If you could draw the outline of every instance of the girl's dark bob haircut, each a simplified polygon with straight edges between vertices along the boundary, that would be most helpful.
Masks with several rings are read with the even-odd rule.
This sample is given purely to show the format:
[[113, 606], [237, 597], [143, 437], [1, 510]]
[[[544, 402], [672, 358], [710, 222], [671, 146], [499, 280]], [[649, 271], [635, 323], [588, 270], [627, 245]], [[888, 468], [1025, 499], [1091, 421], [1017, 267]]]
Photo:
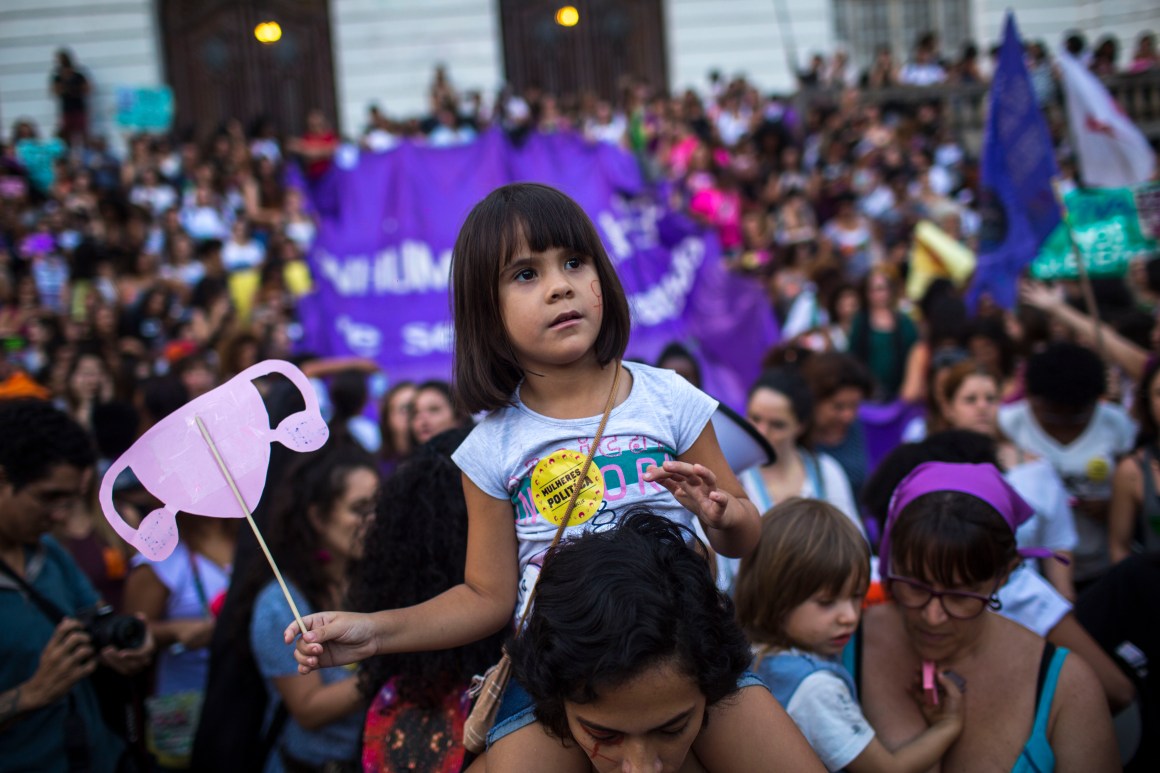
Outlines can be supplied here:
[[472, 413], [511, 405], [516, 388], [525, 376], [506, 334], [499, 298], [499, 275], [521, 247], [538, 253], [555, 247], [573, 251], [593, 260], [603, 295], [603, 316], [595, 347], [597, 359], [602, 366], [623, 357], [628, 342], [631, 320], [626, 295], [591, 219], [574, 200], [552, 187], [535, 183], [516, 183], [497, 188], [472, 209], [459, 233], [452, 255], [451, 271], [455, 341], [454, 375], [456, 392], [463, 407]]
[[737, 682], [752, 660], [749, 645], [735, 618], [731, 600], [717, 588], [705, 558], [688, 545], [693, 533], [646, 509], [631, 509], [616, 530], [591, 532], [565, 542], [547, 558], [538, 582], [536, 598], [525, 631], [509, 642], [514, 677], [534, 699], [536, 717], [553, 736], [570, 742], [565, 703], [589, 704], [604, 691], [626, 684], [651, 668], [670, 665], [696, 682], [709, 708], [738, 691]]
[[917, 497], [902, 510], [891, 530], [890, 572], [949, 587], [984, 584], [1002, 581], [1019, 561], [1014, 532], [994, 507], [974, 496], [956, 491], [936, 491]]

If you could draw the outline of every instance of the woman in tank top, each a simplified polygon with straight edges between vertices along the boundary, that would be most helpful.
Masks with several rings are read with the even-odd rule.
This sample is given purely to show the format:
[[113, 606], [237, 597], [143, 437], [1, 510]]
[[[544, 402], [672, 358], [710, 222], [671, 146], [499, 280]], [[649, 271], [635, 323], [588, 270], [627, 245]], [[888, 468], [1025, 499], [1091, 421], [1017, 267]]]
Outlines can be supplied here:
[[922, 464], [896, 487], [885, 528], [880, 567], [892, 601], [866, 610], [860, 632], [848, 649], [846, 662], [857, 682], [864, 713], [887, 748], [897, 747], [927, 727], [911, 696], [914, 674], [929, 665], [932, 673], [953, 671], [964, 684], [965, 716], [963, 732], [943, 758], [938, 770], [1005, 771], [1110, 771], [1120, 769], [1108, 708], [1095, 673], [1079, 658], [1051, 646], [1026, 629], [995, 614], [995, 592], [1021, 558], [1014, 539], [1014, 529], [1030, 515], [1032, 509], [1008, 485], [994, 465]]
[[1160, 551], [1160, 448], [1160, 378], [1160, 359], [1152, 359], [1137, 386], [1133, 407], [1139, 427], [1135, 451], [1117, 464], [1113, 480], [1113, 488], [1108, 520], [1110, 559], [1116, 564], [1135, 551], [1151, 552]]

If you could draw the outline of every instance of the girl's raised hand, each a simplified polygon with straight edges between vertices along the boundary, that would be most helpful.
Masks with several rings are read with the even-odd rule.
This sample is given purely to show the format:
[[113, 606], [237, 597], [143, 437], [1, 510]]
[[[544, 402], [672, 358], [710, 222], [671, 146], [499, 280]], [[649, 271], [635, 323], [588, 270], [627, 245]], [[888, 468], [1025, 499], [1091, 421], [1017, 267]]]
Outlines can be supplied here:
[[285, 644], [295, 644], [294, 656], [298, 664], [299, 673], [304, 675], [323, 667], [339, 666], [357, 662], [378, 654], [377, 642], [378, 632], [373, 617], [367, 614], [344, 612], [322, 612], [306, 616], [302, 620], [308, 630], [294, 643], [300, 632], [297, 622], [291, 623], [284, 632]]
[[731, 495], [727, 492], [718, 488], [716, 475], [704, 465], [673, 460], [669, 460], [658, 466], [650, 467], [644, 474], [645, 480], [655, 482], [669, 490], [683, 506], [698, 517], [707, 528], [725, 529], [730, 527], [726, 514]]

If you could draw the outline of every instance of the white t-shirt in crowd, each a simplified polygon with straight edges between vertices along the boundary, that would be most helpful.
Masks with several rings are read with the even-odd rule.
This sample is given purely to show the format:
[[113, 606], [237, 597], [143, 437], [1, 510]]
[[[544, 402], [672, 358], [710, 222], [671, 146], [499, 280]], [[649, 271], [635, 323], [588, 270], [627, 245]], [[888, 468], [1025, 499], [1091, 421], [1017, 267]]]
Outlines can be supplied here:
[[[850, 518], [865, 536], [865, 532], [847, 475], [837, 461], [829, 455], [821, 452], [813, 453], [802, 449], [803, 463], [807, 465], [807, 473], [798, 497], [822, 499]], [[752, 467], [742, 472], [738, 477], [750, 499], [762, 514], [775, 505], [761, 476], [760, 467]], [[816, 481], [811, 466], [811, 456], [816, 460], [819, 477]]]
[[317, 230], [314, 221], [309, 219], [303, 219], [290, 221], [285, 225], [284, 232], [287, 238], [296, 243], [303, 252], [307, 252], [312, 245]]
[[784, 340], [791, 339], [809, 331], [828, 324], [828, 313], [819, 306], [816, 289], [810, 282], [795, 298], [791, 303], [784, 322], [781, 327], [781, 335]]
[[895, 208], [897, 203], [893, 192], [887, 184], [880, 184], [862, 198], [858, 205], [861, 212], [876, 221]]
[[1041, 458], [1016, 465], [1004, 475], [1005, 479], [1035, 511], [1034, 515], [1016, 530], [1016, 541], [1019, 548], [1040, 547], [1056, 551], [1074, 551], [1078, 540], [1068, 493], [1058, 474], [1047, 459]]
[[742, 110], [737, 112], [722, 111], [716, 120], [717, 129], [723, 143], [728, 147], [734, 146], [745, 134], [749, 130], [751, 116], [748, 110]]
[[[955, 185], [955, 179], [947, 169], [938, 165], [933, 165], [926, 171], [926, 182], [934, 193], [944, 197], [949, 196]], [[919, 197], [922, 192], [922, 180], [914, 180], [908, 187], [909, 194], [913, 197]]]
[[1021, 564], [1011, 575], [1006, 584], [996, 593], [1002, 605], [998, 613], [1043, 637], [1072, 609], [1072, 605], [1045, 578], [1025, 564]]
[[[555, 419], [535, 412], [522, 403], [517, 389], [515, 405], [492, 411], [471, 433], [452, 456], [459, 468], [487, 495], [512, 502], [521, 577], [518, 611], [539, 574], [541, 561], [556, 532], [602, 416], [573, 420]], [[615, 528], [628, 507], [643, 505], [677, 523], [692, 528], [697, 518], [680, 504], [666, 488], [642, 478], [647, 469], [684, 454], [701, 435], [717, 407], [717, 402], [671, 371], [625, 361], [623, 366], [633, 379], [628, 399], [613, 409], [581, 495], [564, 536], [576, 536], [587, 531]]]
[[[798, 497], [820, 499], [830, 504], [845, 515], [856, 525], [863, 537], [867, 537], [848, 477], [839, 463], [829, 454], [800, 450], [807, 472]], [[744, 490], [762, 516], [775, 504], [763, 480], [760, 466], [755, 466], [741, 472], [738, 476]], [[717, 555], [717, 584], [723, 591], [732, 595], [741, 560]], [[811, 458], [817, 462], [816, 477]]]
[[175, 279], [187, 287], [192, 288], [196, 286], [204, 277], [206, 272], [204, 264], [198, 261], [191, 261], [179, 266], [163, 266], [160, 272], [163, 277], [167, 279]]
[[222, 213], [213, 207], [205, 206], [191, 206], [182, 210], [180, 216], [183, 227], [190, 236], [196, 240], [225, 239], [228, 235], [229, 225]]
[[223, 245], [222, 252], [222, 259], [223, 265], [228, 272], [232, 272], [256, 268], [264, 262], [265, 256], [265, 249], [256, 239], [241, 243], [230, 240]]
[[[162, 561], [152, 562], [140, 554], [133, 556], [130, 562], [131, 568], [147, 565], [168, 592], [163, 620], [199, 620], [210, 616], [208, 609], [217, 597], [225, 593], [230, 581], [231, 567], [221, 567], [205, 556], [191, 553], [184, 542], [178, 542], [172, 554]], [[202, 690], [208, 674], [210, 648], [185, 649], [176, 645], [159, 649], [153, 694], [160, 696], [191, 690]]]
[[625, 138], [628, 124], [626, 120], [622, 115], [616, 114], [606, 124], [593, 120], [585, 125], [584, 134], [587, 139], [594, 142], [602, 142], [612, 144], [621, 144]]
[[130, 191], [130, 203], [149, 209], [152, 214], [159, 215], [178, 204], [177, 192], [170, 185], [159, 185], [148, 187], [139, 184]]
[[375, 152], [384, 152], [393, 148], [400, 144], [401, 140], [393, 134], [381, 128], [374, 128], [367, 132], [364, 138], [364, 142], [369, 149]]
[[[1005, 435], [1020, 448], [1047, 460], [1059, 475], [1071, 499], [1110, 501], [1112, 476], [1117, 457], [1132, 448], [1136, 426], [1122, 408], [1106, 403], [1098, 403], [1088, 424], [1080, 436], [1066, 446], [1059, 443], [1042, 429], [1034, 418], [1026, 400], [1000, 409], [999, 424]], [[1106, 525], [1076, 512], [1073, 517], [1078, 540], [1074, 553], [1075, 558], [1074, 575], [1077, 581], [1093, 579], [1110, 567]]]
[[904, 65], [899, 72], [899, 82], [905, 85], [918, 86], [929, 86], [946, 81], [946, 72], [938, 63], [919, 63], [911, 62]]
[[861, 754], [875, 737], [875, 731], [865, 717], [857, 701], [841, 678], [831, 672], [822, 670], [804, 677], [785, 708], [819, 758], [829, 771], [840, 771]]

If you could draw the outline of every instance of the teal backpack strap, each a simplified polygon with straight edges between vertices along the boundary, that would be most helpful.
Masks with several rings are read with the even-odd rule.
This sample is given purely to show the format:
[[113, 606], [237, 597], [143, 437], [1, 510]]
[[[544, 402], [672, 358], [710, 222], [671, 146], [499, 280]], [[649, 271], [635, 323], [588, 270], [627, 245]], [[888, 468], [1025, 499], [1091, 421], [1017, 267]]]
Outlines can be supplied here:
[[826, 500], [826, 489], [824, 480], [821, 473], [819, 460], [817, 454], [812, 451], [803, 451], [803, 456], [805, 460], [805, 467], [815, 493], [815, 498], [821, 500]]

